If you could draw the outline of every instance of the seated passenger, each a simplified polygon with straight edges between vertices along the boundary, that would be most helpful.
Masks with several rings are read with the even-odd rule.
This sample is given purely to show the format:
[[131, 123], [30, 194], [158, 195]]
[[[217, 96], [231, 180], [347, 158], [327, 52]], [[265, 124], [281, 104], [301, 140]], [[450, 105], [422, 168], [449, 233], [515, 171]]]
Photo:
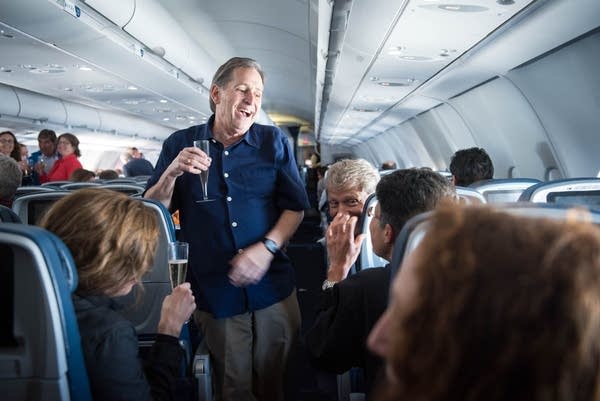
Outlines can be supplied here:
[[369, 336], [369, 348], [386, 360], [386, 380], [377, 391], [379, 400], [557, 401], [586, 401], [600, 399], [600, 345], [600, 232], [597, 227], [581, 222], [563, 222], [510, 215], [487, 207], [456, 207], [443, 207], [434, 214], [429, 230], [419, 247], [408, 256], [393, 284], [390, 305]]
[[75, 135], [68, 133], [64, 133], [57, 138], [57, 150], [61, 157], [61, 158], [55, 161], [52, 168], [46, 175], [43, 164], [39, 163], [36, 167], [40, 178], [41, 183], [56, 181], [68, 180], [72, 173], [77, 169], [82, 168], [82, 166], [78, 159], [81, 155], [79, 148], [79, 140]]
[[32, 167], [33, 165], [32, 180], [34, 185], [38, 185], [40, 184], [38, 171], [44, 171], [46, 174], [50, 172], [56, 160], [58, 160], [59, 156], [56, 150], [56, 143], [57, 139], [55, 131], [48, 129], [42, 129], [39, 133], [37, 138], [38, 142], [39, 150], [32, 153], [29, 162]]
[[41, 225], [61, 238], [71, 252], [78, 271], [79, 284], [73, 296], [74, 305], [77, 316], [85, 361], [94, 400], [169, 400], [177, 390], [175, 384], [184, 356], [178, 340], [182, 326], [194, 311], [195, 305], [189, 282], [182, 284], [163, 300], [156, 340], [150, 351], [144, 367], [138, 358], [138, 342], [134, 326], [120, 314], [113, 298], [128, 294], [152, 264], [158, 239], [159, 229], [155, 212], [141, 202], [109, 189], [80, 189], [56, 202], [44, 217]]
[[364, 204], [367, 199], [375, 190], [376, 185], [380, 178], [378, 171], [367, 161], [363, 159], [345, 159], [332, 164], [327, 171], [325, 187], [328, 201], [329, 214], [332, 219], [339, 215], [339, 219], [344, 215], [360, 217]]
[[10, 131], [5, 131], [0, 133], [0, 154], [8, 156], [12, 158], [17, 162], [21, 161], [20, 151], [17, 140], [14, 134]]
[[0, 154], [0, 205], [8, 207], [12, 207], [13, 200], [16, 193], [17, 189], [21, 184], [22, 175], [21, 170], [17, 162], [12, 158], [3, 154]]
[[[390, 265], [380, 269], [367, 269], [347, 278], [348, 272], [358, 256], [363, 235], [354, 238], [355, 219], [347, 215], [336, 225], [332, 224], [328, 230], [327, 245], [330, 262], [315, 322], [307, 333], [306, 342], [311, 361], [317, 366], [339, 374], [353, 367], [363, 367], [365, 371], [367, 394], [382, 363], [381, 359], [367, 351], [366, 340], [369, 332], [387, 306], [390, 277]], [[389, 261], [393, 252], [394, 242], [403, 225], [412, 216], [433, 209], [443, 198], [454, 197], [453, 187], [445, 178], [428, 169], [406, 169], [393, 172], [381, 178], [376, 188], [378, 203], [371, 212], [373, 217], [369, 227], [374, 250], [377, 255]]]
[[75, 182], [89, 182], [95, 180], [96, 176], [94, 172], [82, 168], [76, 170], [70, 175], [69, 180]]
[[117, 171], [110, 169], [106, 170], [102, 170], [98, 175], [98, 178], [102, 180], [111, 180], [119, 178], [119, 174]]
[[452, 156], [449, 168], [452, 175], [454, 185], [467, 187], [474, 182], [493, 178], [494, 170], [493, 164], [487, 152], [482, 148], [473, 147], [473, 148], [459, 150]]

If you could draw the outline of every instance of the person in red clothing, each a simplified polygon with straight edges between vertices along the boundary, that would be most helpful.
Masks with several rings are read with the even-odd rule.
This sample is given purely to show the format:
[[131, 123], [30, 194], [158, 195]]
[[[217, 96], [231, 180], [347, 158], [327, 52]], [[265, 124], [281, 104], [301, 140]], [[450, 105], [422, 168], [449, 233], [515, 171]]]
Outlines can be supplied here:
[[56, 161], [48, 174], [45, 174], [43, 170], [39, 168], [40, 180], [42, 183], [46, 182], [63, 180], [67, 180], [75, 170], [83, 168], [78, 159], [81, 155], [78, 145], [79, 145], [79, 140], [73, 134], [65, 133], [58, 137], [57, 144], [57, 150], [61, 157], [61, 158]]

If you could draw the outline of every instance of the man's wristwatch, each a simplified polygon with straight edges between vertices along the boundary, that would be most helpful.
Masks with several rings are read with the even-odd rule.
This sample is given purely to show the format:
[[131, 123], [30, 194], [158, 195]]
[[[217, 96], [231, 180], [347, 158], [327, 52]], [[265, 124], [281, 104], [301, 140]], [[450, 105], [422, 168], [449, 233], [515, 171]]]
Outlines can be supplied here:
[[276, 242], [270, 239], [265, 237], [262, 241], [268, 251], [274, 255], [281, 249], [279, 247], [276, 243]]
[[324, 291], [328, 289], [333, 287], [336, 283], [337, 285], [337, 281], [331, 281], [326, 279], [323, 283], [322, 286], [322, 290]]

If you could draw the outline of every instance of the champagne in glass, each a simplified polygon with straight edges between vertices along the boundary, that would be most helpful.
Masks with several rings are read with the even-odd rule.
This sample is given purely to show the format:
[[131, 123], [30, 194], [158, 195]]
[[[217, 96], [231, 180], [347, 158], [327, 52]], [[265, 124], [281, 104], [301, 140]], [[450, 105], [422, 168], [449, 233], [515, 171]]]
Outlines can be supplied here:
[[[205, 202], [214, 200], [208, 198], [208, 181], [209, 171], [208, 170], [204, 171], [201, 171], [200, 176], [203, 194], [203, 199], [196, 202]], [[198, 148], [203, 151], [206, 155], [210, 157], [210, 140], [205, 139], [203, 140], [198, 140], [194, 141], [194, 147]]]
[[187, 242], [170, 242], [168, 249], [168, 253], [169, 275], [172, 289], [186, 281], [189, 246]]

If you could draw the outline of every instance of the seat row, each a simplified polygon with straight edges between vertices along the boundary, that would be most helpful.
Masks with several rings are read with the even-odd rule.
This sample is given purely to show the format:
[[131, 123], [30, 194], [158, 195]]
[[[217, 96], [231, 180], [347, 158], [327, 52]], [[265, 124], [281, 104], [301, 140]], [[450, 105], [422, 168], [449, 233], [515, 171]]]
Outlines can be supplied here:
[[[466, 204], [479, 204], [483, 203], [504, 204], [517, 202], [522, 203], [542, 203], [555, 204], [560, 208], [578, 206], [600, 210], [600, 178], [586, 177], [542, 182], [538, 180], [525, 178], [521, 179], [498, 179], [486, 180], [475, 183], [468, 187], [456, 187], [457, 196]], [[355, 266], [356, 271], [377, 266], [384, 266], [387, 262], [373, 252], [369, 229], [370, 218], [366, 210], [377, 205], [377, 199], [374, 193], [367, 200], [364, 205], [363, 212], [358, 224], [358, 230], [367, 236], [363, 242], [360, 254]], [[529, 206], [523, 205], [524, 208]]]
[[[26, 195], [16, 199], [12, 209], [24, 224], [0, 223], [0, 254], [3, 275], [0, 306], [2, 310], [0, 354], [0, 389], [7, 399], [72, 400], [91, 400], [80, 348], [79, 333], [70, 294], [77, 288], [77, 272], [69, 251], [59, 238], [47, 231], [34, 225], [39, 221], [39, 216], [57, 200], [69, 194], [68, 190], [55, 190]], [[137, 301], [135, 292], [121, 299], [124, 315], [133, 323], [140, 338], [140, 346], [148, 345], [154, 336], [159, 319], [162, 300], [171, 290], [168, 268], [167, 243], [175, 240], [175, 228], [168, 210], [159, 202], [149, 199], [139, 198], [140, 202], [155, 211], [160, 227], [159, 240], [153, 265], [142, 279], [144, 289], [141, 301]], [[201, 399], [210, 399], [210, 376], [208, 354], [194, 355], [188, 330], [184, 327], [180, 341], [188, 356], [188, 361], [197, 377]]]
[[93, 187], [107, 188], [113, 190], [124, 193], [128, 195], [141, 195], [145, 189], [145, 184], [133, 181], [134, 180], [110, 180], [104, 181], [96, 180], [98, 181], [84, 182], [60, 181], [47, 183], [37, 186], [22, 186], [18, 188], [15, 195], [17, 198], [21, 196], [33, 193], [58, 191], [63, 190], [71, 191], [84, 188]]

